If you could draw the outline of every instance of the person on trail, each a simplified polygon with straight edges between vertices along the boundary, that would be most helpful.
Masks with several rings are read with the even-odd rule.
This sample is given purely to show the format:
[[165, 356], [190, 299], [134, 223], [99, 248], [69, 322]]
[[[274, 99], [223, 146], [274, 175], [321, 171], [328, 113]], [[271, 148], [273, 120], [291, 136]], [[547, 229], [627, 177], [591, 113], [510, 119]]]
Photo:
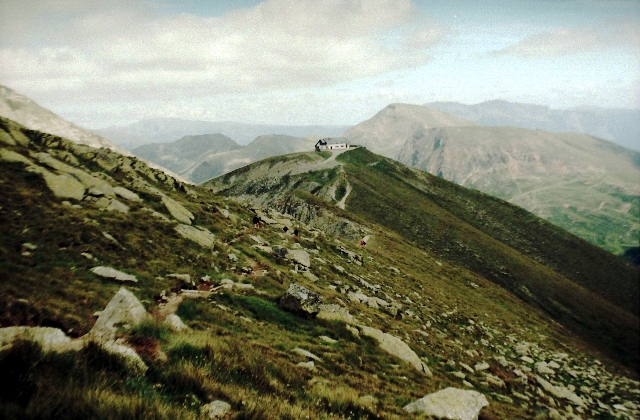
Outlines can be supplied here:
[[262, 225], [262, 221], [257, 215], [253, 217], [253, 223], [256, 228], [260, 229]]
[[286, 233], [288, 232], [289, 228], [286, 226], [283, 227], [283, 232]]
[[294, 230], [294, 234], [295, 238], [298, 238], [299, 236], [299, 232], [297, 228]]

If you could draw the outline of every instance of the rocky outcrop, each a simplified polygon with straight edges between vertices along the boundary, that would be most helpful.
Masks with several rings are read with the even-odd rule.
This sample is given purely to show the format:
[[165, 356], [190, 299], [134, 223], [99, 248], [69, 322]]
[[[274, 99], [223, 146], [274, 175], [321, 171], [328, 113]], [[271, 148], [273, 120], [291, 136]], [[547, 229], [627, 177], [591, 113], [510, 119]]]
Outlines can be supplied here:
[[314, 317], [320, 312], [320, 306], [322, 302], [322, 299], [320, 295], [314, 293], [302, 286], [292, 283], [280, 299], [279, 302], [282, 307], [287, 310], [303, 316]]
[[476, 420], [482, 408], [489, 405], [485, 396], [479, 392], [467, 390], [462, 390], [450, 387], [432, 394], [430, 394], [405, 406], [404, 410], [410, 413], [421, 413], [427, 416], [433, 416], [437, 418], [444, 418], [454, 420]]
[[287, 250], [285, 257], [295, 263], [301, 265], [306, 268], [310, 267], [310, 257], [308, 253], [303, 250], [296, 249], [292, 250]]
[[136, 277], [114, 269], [110, 267], [102, 266], [98, 266], [91, 269], [90, 271], [99, 276], [105, 278], [113, 280], [120, 282], [136, 282], [138, 281]]
[[132, 293], [124, 288], [121, 288], [102, 311], [89, 335], [91, 339], [100, 343], [104, 343], [115, 339], [116, 332], [118, 328], [122, 328], [129, 329], [145, 320], [150, 318], [150, 316], [142, 305]]
[[417, 370], [429, 376], [433, 376], [429, 369], [420, 358], [405, 342], [398, 338], [375, 328], [363, 326], [359, 326], [360, 332], [362, 335], [373, 338], [377, 341], [380, 348], [392, 355], [401, 359], [412, 365]]

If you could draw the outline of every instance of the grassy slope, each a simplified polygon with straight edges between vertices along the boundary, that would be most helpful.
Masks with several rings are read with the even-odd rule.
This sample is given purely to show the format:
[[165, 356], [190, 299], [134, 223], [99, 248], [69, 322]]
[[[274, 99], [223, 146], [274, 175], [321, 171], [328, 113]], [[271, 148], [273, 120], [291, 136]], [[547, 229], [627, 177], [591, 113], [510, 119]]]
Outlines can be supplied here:
[[[171, 334], [162, 325], [151, 323], [121, 336], [136, 348], [150, 368], [142, 377], [128, 371], [121, 361], [92, 346], [79, 354], [68, 353], [44, 355], [28, 344], [0, 353], [0, 373], [6, 386], [0, 386], [0, 418], [198, 418], [200, 405], [219, 398], [232, 404], [232, 418], [284, 419], [407, 418], [401, 407], [415, 399], [449, 386], [460, 386], [460, 380], [452, 376], [447, 360], [491, 362], [491, 373], [505, 379], [506, 389], [483, 384], [481, 374], [467, 376], [479, 391], [491, 398], [491, 406], [483, 411], [481, 419], [532, 418], [543, 400], [525, 407], [496, 400], [495, 394], [534, 393], [535, 385], [522, 383], [511, 371], [493, 362], [494, 354], [518, 360], [513, 348], [520, 340], [537, 341], [550, 352], [569, 352], [573, 365], [592, 366], [594, 353], [585, 343], [547, 319], [546, 315], [459, 264], [442, 261], [430, 250], [423, 251], [397, 233], [309, 196], [317, 207], [369, 225], [374, 239], [360, 251], [366, 262], [363, 267], [348, 263], [336, 250], [334, 236], [314, 236], [303, 226], [300, 240], [282, 236], [280, 229], [252, 229], [250, 210], [195, 186], [196, 199], [177, 183], [144, 178], [195, 213], [195, 222], [217, 234], [214, 249], [208, 251], [174, 234], [173, 223], [149, 217], [142, 205], [170, 216], [155, 197], [137, 190], [126, 172], [116, 166], [109, 170], [97, 166], [95, 157], [112, 153], [74, 146], [62, 139], [12, 127], [32, 139], [30, 146], [10, 148], [26, 156], [33, 151], [69, 152], [86, 167], [140, 193], [145, 203], [131, 204], [130, 214], [107, 213], [81, 201], [82, 208], [67, 208], [45, 188], [43, 181], [20, 164], [0, 162], [0, 288], [0, 325], [54, 325], [73, 335], [81, 335], [94, 325], [93, 311], [102, 309], [120, 286], [92, 275], [87, 269], [97, 264], [109, 265], [138, 276], [139, 282], [128, 287], [151, 312], [158, 309], [154, 298], [162, 291], [179, 287], [178, 281], [164, 276], [169, 273], [188, 273], [194, 278], [209, 274], [215, 283], [224, 278], [251, 282], [258, 290], [223, 293], [206, 300], [185, 301], [177, 312], [192, 329], [184, 334]], [[324, 296], [327, 301], [338, 304], [345, 296], [327, 287], [336, 281], [353, 285], [353, 279], [330, 268], [337, 263], [347, 267], [348, 272], [383, 286], [384, 292], [396, 297], [416, 315], [397, 319], [361, 304], [349, 304], [350, 311], [365, 323], [402, 337], [421, 356], [426, 356], [435, 377], [426, 380], [413, 369], [382, 351], [370, 339], [353, 337], [341, 323], [303, 319], [282, 310], [274, 303], [291, 282], [301, 283]], [[312, 269], [321, 279], [315, 284], [292, 272], [287, 262], [253, 250], [252, 233], [273, 244], [291, 248], [296, 243], [317, 253], [327, 264], [313, 261]], [[299, 346], [323, 357], [313, 372], [295, 365], [302, 359], [290, 350]], [[38, 245], [29, 255], [22, 255], [25, 241]], [[324, 344], [317, 336], [327, 335], [339, 340], [337, 344]], [[242, 276], [240, 266], [254, 267], [254, 274]], [[235, 269], [226, 256], [234, 252], [239, 258]], [[474, 360], [465, 350], [477, 349], [483, 354]], [[396, 276], [387, 269], [392, 264], [404, 273]], [[226, 219], [218, 209], [227, 208], [234, 217]], [[614, 395], [633, 400], [632, 396], [616, 389]], [[99, 262], [88, 261], [81, 253], [90, 252]], [[109, 232], [120, 245], [105, 238], [102, 232]], [[428, 340], [414, 330], [428, 331]], [[308, 174], [319, 182], [324, 177]], [[356, 242], [345, 246], [356, 249]]]
[[464, 189], [454, 184], [426, 174], [417, 173], [394, 162], [361, 149], [339, 156], [339, 160], [349, 164], [346, 168], [353, 191], [348, 199], [347, 209], [397, 232], [421, 246], [448, 260], [464, 266], [501, 285], [530, 303], [538, 305], [567, 327], [576, 331], [630, 363], [636, 363], [638, 359], [638, 306], [637, 268], [537, 218], [526, 211], [480, 193]]

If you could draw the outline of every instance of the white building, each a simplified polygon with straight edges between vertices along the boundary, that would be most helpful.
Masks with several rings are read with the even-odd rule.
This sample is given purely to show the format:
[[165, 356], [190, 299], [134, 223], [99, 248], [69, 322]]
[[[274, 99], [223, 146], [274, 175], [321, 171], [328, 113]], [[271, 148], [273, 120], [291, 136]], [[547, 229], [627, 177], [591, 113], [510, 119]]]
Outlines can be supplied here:
[[315, 146], [315, 150], [318, 151], [332, 150], [354, 148], [358, 146], [348, 145], [345, 138], [326, 138], [318, 141]]

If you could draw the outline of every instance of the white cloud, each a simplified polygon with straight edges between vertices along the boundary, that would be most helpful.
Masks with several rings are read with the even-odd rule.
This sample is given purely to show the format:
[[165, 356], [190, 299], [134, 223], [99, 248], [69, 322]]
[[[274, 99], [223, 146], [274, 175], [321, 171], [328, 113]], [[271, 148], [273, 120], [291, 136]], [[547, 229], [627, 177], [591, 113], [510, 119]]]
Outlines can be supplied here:
[[540, 32], [525, 38], [514, 44], [494, 53], [498, 55], [511, 55], [531, 58], [568, 55], [585, 52], [602, 52], [612, 48], [621, 48], [633, 50], [637, 54], [640, 49], [640, 25], [636, 22], [608, 22], [599, 27], [566, 27]]
[[[33, 5], [43, 13], [50, 13], [53, 20], [50, 27], [34, 26], [47, 18], [32, 12], [26, 15], [15, 14], [15, 2], [8, 1], [0, 12], [10, 11], [23, 24], [0, 30], [0, 81], [18, 88], [35, 82], [51, 91], [72, 87], [85, 90], [85, 95], [139, 95], [160, 100], [178, 94], [201, 95], [244, 93], [322, 86], [424, 64], [430, 59], [426, 50], [440, 40], [444, 32], [436, 26], [421, 28], [416, 19], [417, 10], [410, 0], [269, 0], [250, 9], [240, 9], [220, 17], [201, 17], [187, 14], [162, 16], [144, 8], [144, 3], [118, 2], [68, 1], [56, 2], [39, 1]], [[408, 42], [390, 43], [387, 39], [399, 35]], [[412, 25], [409, 34], [400, 30], [405, 25]], [[16, 37], [19, 30], [24, 31], [24, 36]]]

